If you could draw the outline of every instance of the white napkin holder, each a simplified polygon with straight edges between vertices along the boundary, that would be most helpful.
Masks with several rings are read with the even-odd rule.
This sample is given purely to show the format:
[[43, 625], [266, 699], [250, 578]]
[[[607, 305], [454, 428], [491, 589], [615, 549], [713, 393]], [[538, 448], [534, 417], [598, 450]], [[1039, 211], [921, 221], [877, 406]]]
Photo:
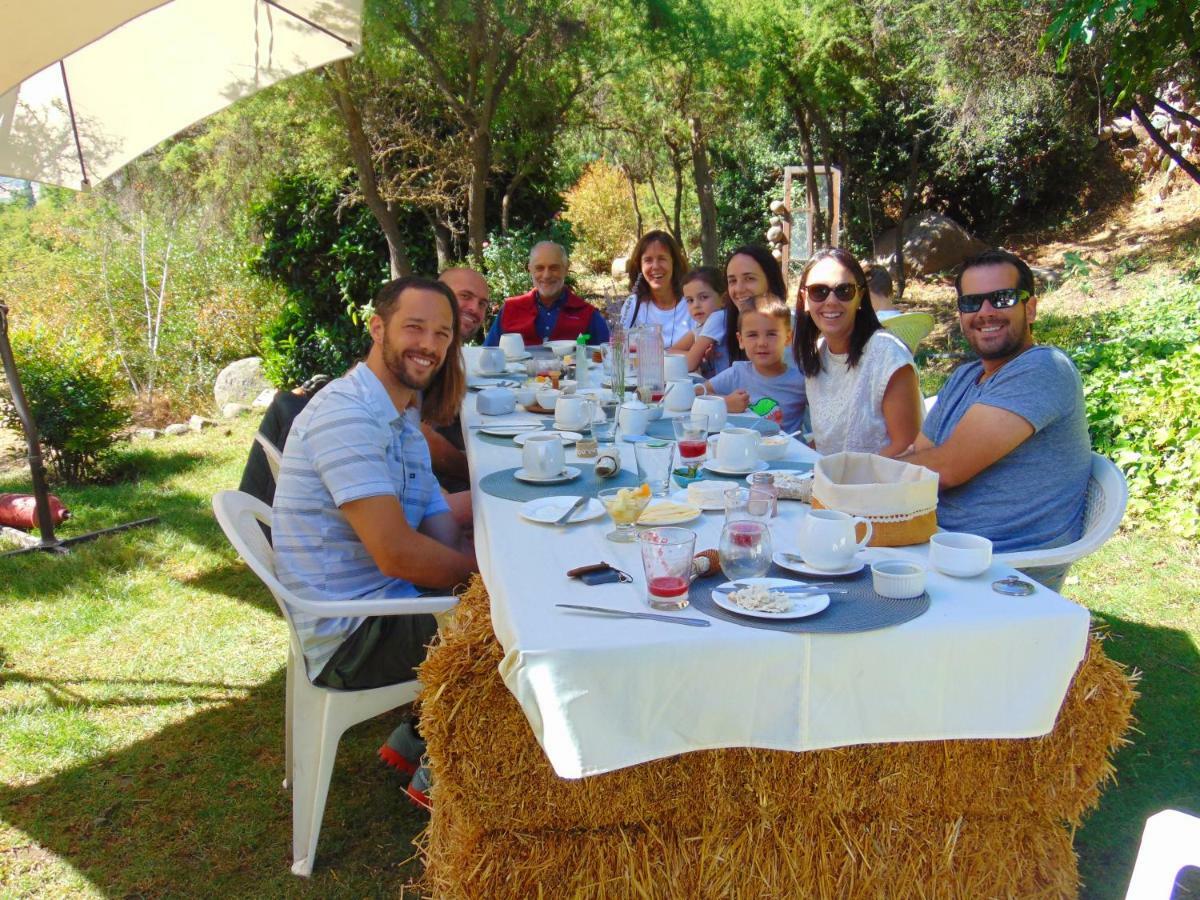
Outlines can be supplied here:
[[513, 390], [502, 387], [486, 388], [478, 393], [476, 403], [476, 409], [480, 414], [489, 415], [499, 415], [511, 413], [516, 409], [516, 396]]

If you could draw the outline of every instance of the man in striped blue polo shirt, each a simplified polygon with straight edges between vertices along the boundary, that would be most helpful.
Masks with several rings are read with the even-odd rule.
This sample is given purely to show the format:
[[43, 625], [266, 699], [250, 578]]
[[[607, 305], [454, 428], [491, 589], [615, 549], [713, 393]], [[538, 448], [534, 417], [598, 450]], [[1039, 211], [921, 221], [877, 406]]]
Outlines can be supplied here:
[[[365, 361], [326, 386], [296, 418], [286, 444], [275, 497], [272, 520], [277, 574], [282, 584], [305, 599], [328, 600], [416, 596], [424, 589], [447, 590], [465, 582], [477, 568], [473, 548], [462, 536], [431, 471], [429, 449], [418, 428], [421, 415], [432, 422], [446, 422], [456, 414], [466, 387], [459, 349], [458, 309], [447, 286], [419, 277], [405, 277], [386, 284], [378, 294], [369, 327], [373, 343]], [[437, 627], [433, 615], [319, 618], [292, 611], [310, 678], [317, 684], [343, 689], [368, 688], [410, 679]]]

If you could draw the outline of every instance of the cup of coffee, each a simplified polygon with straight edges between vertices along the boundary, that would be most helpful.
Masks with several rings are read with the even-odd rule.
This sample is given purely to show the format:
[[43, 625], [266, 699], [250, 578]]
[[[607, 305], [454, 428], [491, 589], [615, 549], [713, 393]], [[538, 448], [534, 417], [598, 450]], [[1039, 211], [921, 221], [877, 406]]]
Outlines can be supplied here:
[[724, 428], [727, 418], [727, 408], [723, 397], [712, 395], [704, 395], [695, 398], [691, 406], [691, 412], [709, 416], [709, 431], [720, 431]]
[[667, 353], [664, 357], [664, 370], [665, 380], [669, 382], [675, 380], [684, 379], [688, 379], [688, 368], [686, 355], [678, 353]]
[[578, 431], [589, 428], [594, 412], [594, 401], [589, 398], [575, 395], [567, 396], [559, 396], [555, 408], [555, 427], [563, 430]]
[[506, 370], [506, 359], [504, 351], [498, 347], [484, 347], [479, 350], [477, 358], [477, 368], [479, 373], [487, 375], [503, 374]]
[[508, 359], [517, 359], [523, 356], [525, 351], [525, 347], [522, 335], [518, 333], [505, 333], [500, 336], [498, 344], [500, 348]]
[[[873, 534], [873, 526], [869, 520], [829, 509], [812, 509], [800, 524], [798, 546], [801, 556], [811, 567], [832, 572], [849, 566], [858, 551], [865, 549]], [[862, 540], [857, 540], [857, 528], [861, 523], [866, 528]]]
[[565, 459], [563, 442], [559, 434], [545, 434], [533, 433], [526, 438], [522, 451], [522, 461], [526, 474], [536, 478], [551, 478], [561, 474], [565, 468]]
[[759, 463], [759, 445], [762, 437], [755, 429], [737, 427], [722, 430], [716, 443], [716, 464], [718, 468], [731, 472], [749, 472]]

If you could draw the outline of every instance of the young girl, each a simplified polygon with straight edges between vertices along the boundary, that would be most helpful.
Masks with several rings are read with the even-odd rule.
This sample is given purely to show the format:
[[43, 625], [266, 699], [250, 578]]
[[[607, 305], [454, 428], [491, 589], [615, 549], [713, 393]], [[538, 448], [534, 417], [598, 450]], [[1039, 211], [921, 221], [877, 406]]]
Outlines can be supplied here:
[[787, 433], [801, 429], [804, 412], [807, 404], [804, 374], [797, 368], [789, 367], [784, 357], [791, 338], [791, 311], [781, 298], [768, 293], [740, 312], [737, 340], [747, 359], [733, 362], [731, 366], [708, 381], [696, 392], [723, 395], [729, 412], [740, 413], [749, 409], [775, 422]]
[[917, 373], [911, 353], [900, 339], [883, 329], [870, 302], [866, 276], [857, 260], [844, 250], [833, 248], [816, 252], [802, 274], [800, 294], [804, 302], [793, 350], [797, 364], [807, 377], [815, 449], [824, 454], [855, 451], [894, 457], [905, 451], [918, 434], [923, 413]]
[[708, 378], [728, 368], [730, 363], [725, 341], [726, 317], [723, 279], [718, 269], [711, 267], [699, 267], [689, 271], [683, 280], [683, 292], [689, 313], [694, 323], [689, 333], [668, 349], [685, 354], [689, 371], [698, 371]]

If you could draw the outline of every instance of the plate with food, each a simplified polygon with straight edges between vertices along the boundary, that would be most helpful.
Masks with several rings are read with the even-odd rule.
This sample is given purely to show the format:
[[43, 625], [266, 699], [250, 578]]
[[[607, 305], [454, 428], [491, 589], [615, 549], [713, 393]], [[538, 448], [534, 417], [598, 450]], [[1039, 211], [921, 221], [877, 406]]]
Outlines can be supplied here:
[[636, 523], [642, 526], [656, 526], [679, 525], [693, 521], [701, 515], [701, 508], [689, 503], [676, 501], [672, 499], [651, 502], [641, 514]]
[[713, 602], [721, 608], [739, 615], [762, 619], [786, 620], [802, 618], [814, 615], [826, 609], [830, 603], [830, 595], [822, 593], [795, 593], [779, 590], [785, 588], [796, 589], [806, 587], [803, 583], [787, 579], [762, 577], [741, 579], [738, 583], [748, 586], [738, 590], [725, 591], [721, 588], [732, 588], [732, 583], [728, 582], [715, 588], [711, 595]]

